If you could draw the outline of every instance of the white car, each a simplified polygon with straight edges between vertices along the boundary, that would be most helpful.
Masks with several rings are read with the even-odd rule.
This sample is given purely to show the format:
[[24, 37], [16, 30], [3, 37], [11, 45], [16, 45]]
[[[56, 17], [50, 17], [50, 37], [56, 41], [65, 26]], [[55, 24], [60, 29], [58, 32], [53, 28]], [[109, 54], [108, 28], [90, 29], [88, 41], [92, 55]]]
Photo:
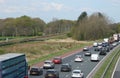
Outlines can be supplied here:
[[83, 61], [83, 57], [82, 59], [81, 55], [76, 55], [76, 57], [74, 61], [77, 62], [82, 62]]
[[78, 69], [72, 71], [72, 73], [71, 78], [84, 78], [84, 75], [82, 71], [80, 70], [76, 70]]
[[99, 54], [92, 54], [91, 57], [91, 61], [99, 61]]
[[114, 42], [112, 45], [115, 47], [116, 45], [117, 47], [117, 42]]
[[93, 47], [97, 47], [98, 45], [98, 43], [96, 41], [94, 44], [93, 42]]
[[46, 69], [54, 68], [54, 66], [55, 66], [53, 62], [49, 60], [46, 60], [44, 63], [43, 68]]

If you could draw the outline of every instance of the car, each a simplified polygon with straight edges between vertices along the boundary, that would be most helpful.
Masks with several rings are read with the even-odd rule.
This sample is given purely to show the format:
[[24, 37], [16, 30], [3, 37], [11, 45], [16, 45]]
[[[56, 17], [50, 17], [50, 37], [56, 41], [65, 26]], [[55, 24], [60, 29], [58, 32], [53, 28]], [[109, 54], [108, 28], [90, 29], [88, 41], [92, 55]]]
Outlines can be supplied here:
[[112, 43], [113, 47], [116, 47], [117, 46], [117, 42], [113, 42], [115, 43]]
[[44, 63], [43, 68], [46, 69], [51, 69], [55, 67], [54, 63], [52, 61], [48, 60], [47, 59]]
[[100, 46], [99, 44], [96, 48], [95, 46], [95, 51], [100, 51], [102, 48], [101, 44]]
[[110, 50], [110, 46], [106, 46], [106, 52], [109, 52]]
[[106, 55], [106, 50], [107, 52], [106, 47], [103, 47], [100, 52], [99, 55]]
[[62, 58], [60, 57], [56, 57], [53, 59], [53, 63], [56, 64], [61, 64], [62, 62]]
[[92, 54], [91, 57], [91, 61], [99, 61], [99, 54]]
[[42, 75], [43, 73], [43, 69], [39, 67], [31, 67], [30, 70], [30, 75]]
[[109, 46], [109, 47], [111, 51], [114, 47], [111, 43]]
[[96, 43], [95, 41], [93, 44], [93, 47], [97, 47], [98, 45], [97, 41]]
[[76, 55], [75, 60], [73, 61], [78, 62], [82, 62], [83, 61], [83, 57], [82, 59], [81, 55]]
[[91, 51], [87, 51], [83, 54], [86, 56], [91, 56]]
[[72, 73], [71, 78], [84, 78], [84, 73], [80, 70], [76, 69], [72, 71]]
[[108, 42], [103, 42], [102, 45], [102, 47], [106, 47], [110, 45], [109, 44]]
[[70, 72], [72, 70], [72, 66], [68, 63], [64, 64], [62, 64], [61, 67], [60, 71], [61, 69], [61, 72]]
[[53, 69], [48, 69], [45, 74], [45, 78], [59, 78], [59, 72], [57, 70]]
[[85, 47], [84, 46], [83, 51], [89, 51], [89, 47]]

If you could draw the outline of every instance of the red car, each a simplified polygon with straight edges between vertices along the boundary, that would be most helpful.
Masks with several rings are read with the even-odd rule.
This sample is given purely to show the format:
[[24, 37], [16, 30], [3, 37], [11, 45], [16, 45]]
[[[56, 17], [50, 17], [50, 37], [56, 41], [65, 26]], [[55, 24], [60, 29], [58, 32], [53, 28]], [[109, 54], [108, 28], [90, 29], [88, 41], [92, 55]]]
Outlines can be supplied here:
[[61, 64], [62, 62], [62, 58], [60, 57], [56, 57], [53, 59], [53, 63], [56, 64]]

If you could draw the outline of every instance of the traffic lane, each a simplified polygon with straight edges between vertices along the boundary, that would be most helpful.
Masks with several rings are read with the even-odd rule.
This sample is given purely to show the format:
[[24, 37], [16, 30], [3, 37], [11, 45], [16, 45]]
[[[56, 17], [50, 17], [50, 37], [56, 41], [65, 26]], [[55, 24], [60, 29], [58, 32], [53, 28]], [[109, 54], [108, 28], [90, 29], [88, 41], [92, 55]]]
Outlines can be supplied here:
[[[98, 63], [99, 62], [92, 62], [90, 61], [90, 57], [89, 56], [85, 56], [84, 59], [84, 61], [79, 63], [80, 62], [74, 62], [74, 60], [69, 63], [71, 64], [73, 69], [79, 69], [83, 71], [84, 75], [84, 77], [86, 77]], [[60, 78], [70, 78], [71, 76], [71, 72], [69, 73], [63, 73], [67, 75], [66, 76], [62, 74], [61, 76], [60, 74]], [[105, 56], [100, 56], [100, 61], [103, 57]]]
[[[84, 72], [85, 77], [89, 74], [92, 69], [96, 66], [97, 62], [92, 62], [90, 61], [90, 57], [88, 56], [84, 56], [84, 53], [86, 52], [80, 52], [76, 54], [74, 54], [68, 57], [63, 59], [63, 63], [70, 63], [72, 65], [73, 69], [80, 69]], [[55, 69], [60, 72], [60, 75], [60, 78], [69, 78], [71, 76], [71, 72], [61, 72], [60, 71], [60, 69], [61, 65], [57, 64], [56, 66], [55, 64]], [[75, 56], [79, 54], [80, 56], [81, 54], [84, 60], [82, 63], [78, 63], [74, 62]], [[44, 75], [46, 71], [46, 70], [45, 68], [44, 73], [42, 76], [29, 76], [29, 78], [44, 78]], [[90, 48], [90, 51], [93, 53], [100, 53], [95, 51], [94, 52], [94, 48]], [[101, 60], [101, 59], [100, 58], [100, 60]], [[76, 67], [77, 67], [78, 68], [76, 68]]]
[[[97, 62], [91, 62], [90, 60], [90, 56], [84, 56], [84, 53], [86, 52], [81, 52], [76, 54], [75, 54], [67, 58], [66, 58], [64, 62], [68, 62], [69, 60], [69, 62], [72, 66], [72, 69], [81, 69], [85, 74], [85, 77], [89, 74], [92, 69], [99, 63]], [[74, 62], [75, 56], [79, 54], [82, 55], [84, 60], [84, 61], [80, 63], [78, 62]], [[71, 72], [66, 72], [68, 73], [64, 72], [66, 73], [61, 72], [63, 73], [60, 72], [60, 78], [70, 78], [71, 76]], [[95, 52], [93, 47], [92, 50], [91, 48], [92, 53], [99, 53], [100, 52]], [[100, 56], [100, 61], [103, 57], [105, 56]], [[84, 71], [85, 71], [86, 72], [84, 72]]]
[[[63, 58], [62, 63], [62, 64], [67, 63], [73, 62], [72, 61], [75, 57], [75, 56], [79, 54], [82, 55], [83, 55], [83, 52], [79, 52], [77, 53], [65, 58]], [[60, 74], [59, 72], [60, 76], [62, 75], [62, 77], [59, 78], [63, 78], [70, 72], [61, 72], [60, 71], [61, 64], [56, 64], [55, 67], [56, 70], [60, 72]], [[44, 69], [43, 74], [43, 75], [39, 76], [35, 76], [29, 75], [29, 78], [44, 78], [44, 75], [46, 71], [48, 69]]]

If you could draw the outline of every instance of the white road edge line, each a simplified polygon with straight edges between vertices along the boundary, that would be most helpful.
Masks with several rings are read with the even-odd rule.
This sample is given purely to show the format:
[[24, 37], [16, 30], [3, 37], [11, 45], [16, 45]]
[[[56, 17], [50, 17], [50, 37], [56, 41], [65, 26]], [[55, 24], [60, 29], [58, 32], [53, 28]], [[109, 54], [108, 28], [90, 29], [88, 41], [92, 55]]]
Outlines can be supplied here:
[[112, 74], [111, 78], [113, 78], [115, 71], [118, 65], [119, 60], [120, 62], [120, 56], [119, 59], [118, 59], [114, 69]]

